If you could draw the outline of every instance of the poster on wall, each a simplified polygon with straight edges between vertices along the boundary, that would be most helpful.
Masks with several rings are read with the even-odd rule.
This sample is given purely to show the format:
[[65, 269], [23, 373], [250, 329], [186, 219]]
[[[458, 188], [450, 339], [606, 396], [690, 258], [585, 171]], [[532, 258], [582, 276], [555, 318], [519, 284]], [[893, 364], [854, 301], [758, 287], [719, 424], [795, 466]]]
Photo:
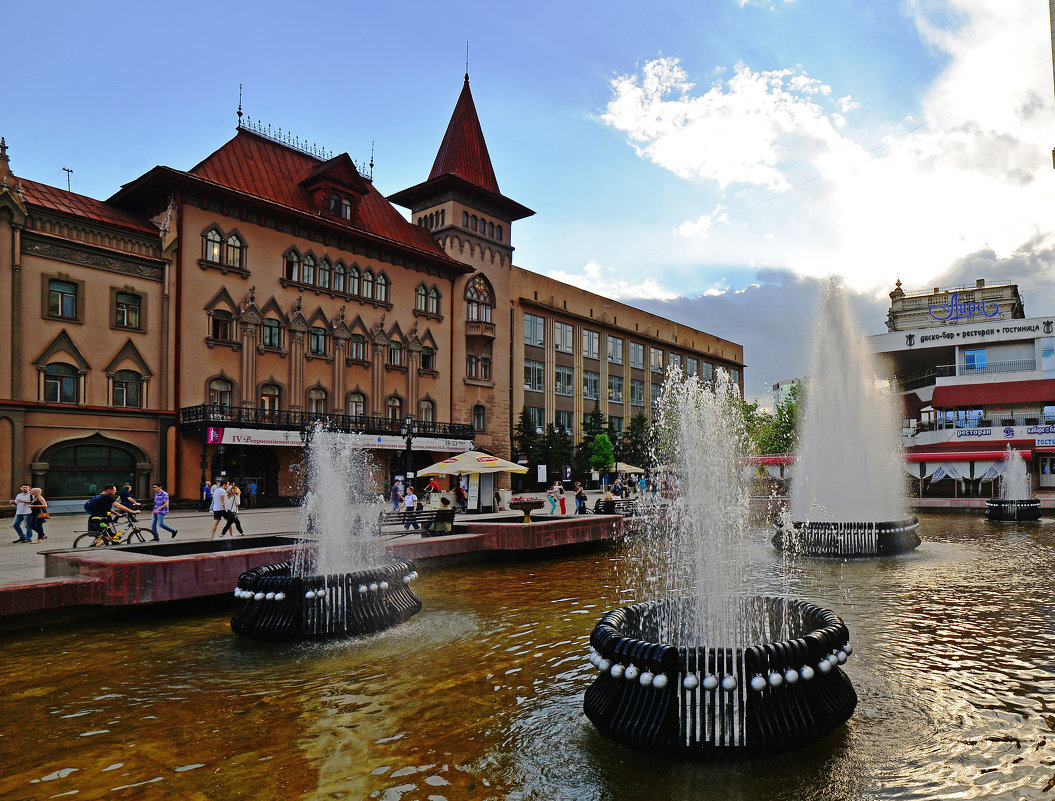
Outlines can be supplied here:
[[480, 474], [473, 473], [469, 477], [469, 481], [467, 505], [467, 509], [479, 509], [479, 497], [480, 483], [479, 485]]
[[544, 484], [547, 482], [547, 465], [543, 464], [537, 465], [537, 480], [539, 483]]

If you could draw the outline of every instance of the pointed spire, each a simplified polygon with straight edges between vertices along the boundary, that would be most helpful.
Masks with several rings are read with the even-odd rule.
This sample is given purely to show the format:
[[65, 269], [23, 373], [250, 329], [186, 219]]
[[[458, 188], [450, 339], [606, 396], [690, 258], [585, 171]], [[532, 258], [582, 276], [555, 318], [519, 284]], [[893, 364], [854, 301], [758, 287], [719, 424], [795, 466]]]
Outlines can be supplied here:
[[240, 128], [242, 124], [242, 118], [243, 114], [242, 107], [242, 85], [240, 82], [239, 87], [239, 100], [238, 104], [237, 113], [238, 122], [236, 127]]
[[499, 194], [499, 189], [469, 85], [468, 73], [466, 73], [463, 87], [438, 152], [429, 177], [431, 179], [447, 174], [458, 176], [486, 190]]

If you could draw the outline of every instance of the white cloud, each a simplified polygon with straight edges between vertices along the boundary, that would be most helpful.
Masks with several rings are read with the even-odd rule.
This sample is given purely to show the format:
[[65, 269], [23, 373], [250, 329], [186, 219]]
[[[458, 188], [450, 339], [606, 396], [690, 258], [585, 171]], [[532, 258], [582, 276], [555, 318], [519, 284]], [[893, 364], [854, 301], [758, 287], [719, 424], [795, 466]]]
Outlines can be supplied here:
[[652, 300], [671, 300], [678, 297], [678, 293], [665, 288], [651, 276], [635, 284], [618, 277], [613, 269], [604, 267], [591, 259], [583, 268], [581, 273], [558, 270], [547, 271], [546, 276], [560, 281], [613, 299], [622, 300], [647, 299]]
[[1028, 240], [1055, 241], [1049, 220], [1055, 198], [1050, 156], [1055, 120], [1051, 98], [1051, 56], [1046, 35], [1037, 35], [1043, 19], [1034, 4], [993, 4], [987, 0], [907, 0], [906, 11], [923, 41], [942, 54], [947, 63], [920, 99], [918, 109], [895, 126], [866, 115], [876, 130], [861, 132], [853, 116], [862, 109], [840, 85], [797, 69], [757, 71], [743, 64], [705, 90], [698, 89], [679, 61], [671, 58], [650, 61], [639, 73], [614, 79], [604, 121], [625, 135], [641, 157], [715, 194], [712, 214], [685, 209], [685, 221], [676, 229], [679, 236], [705, 235], [705, 242], [680, 247], [677, 258], [690, 262], [783, 264], [799, 275], [843, 274], [851, 287], [876, 289], [910, 274], [913, 283], [927, 284], [961, 256], [989, 243], [997, 254], [1009, 254]]

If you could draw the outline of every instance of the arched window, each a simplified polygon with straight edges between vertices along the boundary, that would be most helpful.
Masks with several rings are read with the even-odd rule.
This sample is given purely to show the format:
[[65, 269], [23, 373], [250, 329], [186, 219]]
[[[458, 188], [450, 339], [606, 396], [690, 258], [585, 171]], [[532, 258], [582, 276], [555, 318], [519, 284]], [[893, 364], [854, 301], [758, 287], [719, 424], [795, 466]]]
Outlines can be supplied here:
[[425, 311], [427, 306], [427, 288], [423, 285], [419, 285], [415, 291], [415, 309], [421, 311]]
[[325, 289], [329, 289], [331, 283], [332, 267], [330, 262], [327, 258], [323, 258], [320, 263], [318, 277], [318, 287]]
[[445, 223], [445, 209], [440, 209], [438, 216], [438, 226], [443, 227]]
[[438, 289], [434, 286], [429, 290], [426, 310], [432, 314], [440, 314], [440, 294]]
[[294, 249], [292, 249], [284, 255], [284, 275], [287, 280], [295, 281], [299, 281], [301, 272], [300, 268], [301, 262], [300, 254]]
[[472, 410], [472, 424], [475, 431], [484, 431], [486, 428], [486, 411], [484, 405], [476, 404]]
[[402, 420], [402, 401], [397, 397], [390, 397], [386, 402], [386, 418], [392, 420]]
[[82, 498], [94, 495], [108, 483], [136, 485], [136, 456], [131, 452], [96, 440], [66, 445], [48, 453], [47, 496], [49, 500], [64, 498]]
[[330, 195], [330, 213], [334, 215], [338, 215], [340, 211], [340, 199], [338, 195], [334, 193]]
[[346, 276], [346, 269], [343, 263], [339, 262], [335, 266], [333, 274], [333, 289], [338, 292], [345, 292]]
[[395, 366], [401, 366], [403, 363], [403, 349], [400, 343], [393, 341], [389, 343], [388, 354], [388, 364]]
[[360, 294], [360, 271], [356, 266], [352, 266], [348, 272], [348, 287], [347, 292], [352, 295], [356, 295]]
[[46, 366], [44, 380], [44, 401], [52, 403], [73, 404], [78, 403], [78, 371], [74, 366], [64, 363], [53, 363]]
[[281, 348], [282, 340], [281, 334], [282, 330], [280, 321], [272, 318], [265, 318], [262, 324], [261, 335], [261, 345], [265, 347], [274, 348]]
[[309, 352], [313, 355], [326, 355], [328, 351], [328, 338], [326, 329], [319, 326], [313, 326], [309, 332]]
[[427, 227], [431, 230], [435, 227], [435, 214], [431, 212], [428, 216], [428, 223]]
[[365, 415], [365, 396], [360, 393], [354, 392], [348, 395], [347, 408], [347, 413], [351, 416], [357, 417]]
[[312, 414], [326, 414], [327, 410], [327, 393], [322, 389], [315, 388], [308, 391], [307, 396], [307, 411]]
[[462, 224], [463, 228], [469, 228], [470, 223], [470, 219], [469, 215], [467, 211], [463, 211], [462, 220]]
[[351, 220], [352, 216], [352, 205], [350, 200], [346, 198], [341, 200], [341, 217], [346, 220]]
[[467, 320], [474, 321], [490, 322], [492, 318], [492, 312], [494, 305], [493, 295], [486, 279], [482, 275], [477, 275], [468, 283], [465, 294], [467, 305]]
[[374, 284], [375, 278], [373, 272], [368, 270], [363, 274], [362, 281], [362, 297], [373, 299], [374, 295]]
[[493, 222], [488, 222], [488, 236], [493, 238], [495, 233], [495, 226]]
[[418, 409], [418, 420], [422, 422], [434, 422], [434, 405], [432, 401], [428, 400], [423, 400], [419, 402]]
[[498, 225], [496, 228], [496, 238], [498, 241], [502, 241], [503, 236], [502, 225]]
[[389, 279], [383, 274], [379, 274], [376, 279], [376, 286], [375, 299], [381, 302], [388, 302], [389, 298]]
[[113, 407], [142, 408], [142, 378], [140, 374], [131, 370], [121, 370], [114, 373], [112, 385]]
[[280, 398], [281, 390], [277, 385], [271, 384], [265, 384], [260, 391], [260, 409], [266, 414], [270, 415], [280, 411]]
[[231, 406], [233, 398], [233, 391], [231, 382], [226, 379], [219, 379], [212, 379], [209, 384], [209, 405], [218, 406]]
[[237, 234], [232, 234], [227, 238], [226, 257], [225, 265], [239, 269], [244, 269], [245, 244]]
[[350, 337], [348, 347], [348, 358], [360, 361], [365, 361], [365, 338], [359, 334], [355, 334]]
[[471, 220], [470, 228], [473, 232], [478, 230], [478, 218], [476, 215], [472, 215]]
[[211, 317], [211, 338], [220, 341], [233, 341], [233, 316], [231, 312], [219, 309], [213, 311]]
[[217, 264], [221, 263], [222, 238], [220, 232], [215, 228], [211, 228], [203, 234], [203, 244], [202, 257], [205, 261]]
[[306, 284], [315, 284], [315, 267], [316, 263], [314, 257], [310, 254], [304, 255], [302, 274], [302, 282]]

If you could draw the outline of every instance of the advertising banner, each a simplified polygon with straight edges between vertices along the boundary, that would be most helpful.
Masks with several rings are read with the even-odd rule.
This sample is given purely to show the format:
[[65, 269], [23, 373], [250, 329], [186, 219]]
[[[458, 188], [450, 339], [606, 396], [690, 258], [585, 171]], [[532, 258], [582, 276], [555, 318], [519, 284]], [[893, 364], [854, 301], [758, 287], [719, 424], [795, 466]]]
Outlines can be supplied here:
[[[207, 431], [207, 444], [282, 446], [302, 447], [304, 443], [298, 430], [268, 430], [221, 427], [209, 427]], [[413, 438], [411, 445], [411, 451], [448, 452], [460, 452], [470, 449], [473, 443], [469, 440], [434, 437], [418, 436]], [[403, 436], [393, 435], [349, 434], [356, 446], [368, 449], [393, 450], [406, 450], [406, 441]]]

